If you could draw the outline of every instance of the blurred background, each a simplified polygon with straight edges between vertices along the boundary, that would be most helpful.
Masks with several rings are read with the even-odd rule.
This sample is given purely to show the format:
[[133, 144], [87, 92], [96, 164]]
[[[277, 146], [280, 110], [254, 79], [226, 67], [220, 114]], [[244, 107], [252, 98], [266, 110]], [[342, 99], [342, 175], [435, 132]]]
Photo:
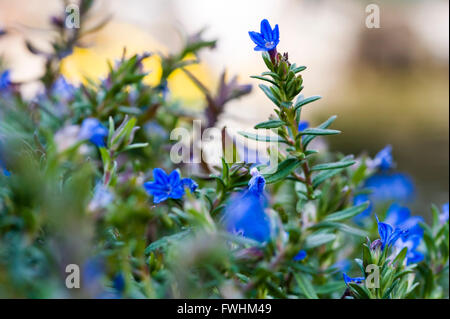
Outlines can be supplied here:
[[[260, 74], [264, 67], [258, 52], [254, 52], [247, 31], [259, 31], [259, 22], [266, 17], [272, 24], [279, 23], [281, 38], [278, 51], [288, 51], [290, 61], [309, 67], [304, 73], [305, 96], [320, 95], [324, 98], [308, 107], [303, 114], [314, 125], [335, 113], [339, 117], [333, 127], [342, 130], [343, 134], [328, 139], [330, 149], [357, 155], [365, 151], [372, 156], [387, 144], [392, 144], [398, 170], [411, 175], [417, 186], [417, 197], [412, 207], [415, 214], [428, 214], [430, 201], [439, 205], [449, 200], [449, 5], [448, 0], [392, 0], [386, 1], [338, 0], [232, 0], [222, 1], [200, 0], [100, 0], [95, 6], [93, 20], [101, 20], [111, 16], [110, 24], [85, 39], [86, 47], [75, 50], [63, 63], [63, 74], [72, 82], [82, 81], [83, 77], [101, 78], [107, 71], [106, 59], [113, 61], [121, 56], [124, 46], [130, 54], [146, 51], [172, 52], [180, 48], [182, 35], [191, 34], [206, 26], [205, 38], [218, 38], [217, 48], [202, 55], [200, 65], [192, 67], [192, 72], [208, 87], [215, 90], [221, 72], [226, 68], [229, 75], [238, 75], [242, 83], [258, 84], [249, 75]], [[34, 82], [43, 72], [43, 60], [26, 49], [25, 40], [31, 41], [37, 47], [45, 49], [51, 36], [49, 17], [63, 10], [62, 0], [0, 0], [0, 28], [7, 29], [8, 33], [0, 38], [0, 55], [3, 66], [11, 69], [13, 82], [27, 82], [24, 94], [32, 95], [38, 88]], [[259, 90], [254, 89], [251, 95], [229, 105], [219, 124], [246, 129], [266, 119], [273, 111], [271, 104]], [[199, 109], [204, 104], [199, 90], [181, 72], [172, 76], [169, 86], [174, 98], [182, 100], [187, 107]], [[365, 24], [367, 14], [364, 9], [371, 2], [380, 6], [380, 29], [368, 29]], [[147, 81], [156, 81], [161, 71], [156, 59], [150, 59], [146, 65], [150, 74]]]

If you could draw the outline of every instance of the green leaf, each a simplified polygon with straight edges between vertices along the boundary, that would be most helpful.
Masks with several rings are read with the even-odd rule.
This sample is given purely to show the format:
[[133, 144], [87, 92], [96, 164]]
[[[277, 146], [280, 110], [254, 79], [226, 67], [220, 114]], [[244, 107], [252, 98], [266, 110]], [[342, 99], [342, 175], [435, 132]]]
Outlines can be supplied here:
[[[332, 116], [327, 120], [319, 125], [317, 128], [324, 129], [328, 128], [334, 121], [337, 117], [335, 114], [334, 116]], [[309, 143], [316, 137], [314, 136], [307, 136], [303, 138], [303, 146], [306, 148]]]
[[301, 66], [294, 68], [291, 70], [295, 73], [301, 72], [302, 71], [306, 69], [306, 66]]
[[359, 214], [369, 207], [369, 203], [370, 205], [369, 201], [363, 203], [356, 206], [353, 206], [340, 211], [338, 211], [329, 215], [325, 218], [325, 221], [332, 221], [334, 222], [349, 219]]
[[308, 128], [298, 133], [300, 136], [307, 135], [321, 136], [324, 135], [334, 135], [339, 134], [342, 132], [338, 130], [327, 129], [315, 128]]
[[314, 225], [309, 229], [333, 229], [341, 231], [348, 234], [362, 237], [366, 237], [368, 234], [367, 232], [350, 226], [342, 223], [324, 221]]
[[189, 230], [182, 231], [178, 233], [160, 238], [160, 239], [150, 244], [145, 250], [145, 254], [148, 254], [158, 249], [164, 249], [168, 247], [171, 243], [179, 241], [186, 237], [186, 236], [190, 234], [191, 230], [187, 229]]
[[253, 128], [258, 129], [264, 129], [277, 128], [282, 126], [286, 124], [284, 121], [278, 120], [270, 120], [268, 121], [259, 123]]
[[336, 239], [336, 235], [335, 234], [325, 233], [315, 233], [309, 236], [308, 236], [305, 242], [305, 246], [304, 249], [309, 249], [320, 246], [327, 243], [335, 240]]
[[311, 280], [307, 279], [305, 275], [300, 273], [294, 273], [295, 278], [300, 289], [303, 294], [309, 299], [318, 299], [318, 297], [311, 283]]
[[242, 132], [241, 131], [237, 133], [247, 138], [258, 141], [271, 142], [275, 142], [286, 143], [286, 141], [280, 137], [278, 136], [273, 136], [256, 134], [244, 132]]
[[298, 108], [313, 102], [318, 100], [322, 98], [319, 96], [313, 96], [308, 98], [302, 99], [297, 101], [294, 106], [294, 110], [297, 110]]
[[327, 170], [339, 168], [344, 168], [352, 165], [356, 163], [356, 161], [352, 161], [342, 161], [330, 163], [320, 164], [316, 165], [311, 168], [311, 171]]
[[364, 286], [359, 285], [355, 283], [349, 283], [349, 287], [355, 292], [356, 292], [360, 300], [361, 299], [370, 299], [370, 294], [366, 287]]
[[284, 179], [286, 177], [300, 165], [301, 163], [302, 162], [295, 158], [288, 158], [279, 164], [278, 167], [277, 171], [275, 173], [271, 174], [264, 175], [267, 184], [269, 184], [277, 182]]
[[265, 94], [275, 105], [280, 106], [281, 102], [277, 99], [273, 93], [273, 91], [268, 87], [262, 84], [258, 85]]
[[[313, 187], [315, 188], [328, 179], [338, 174], [343, 170], [346, 168], [344, 167], [345, 168], [340, 168], [327, 170], [319, 172], [318, 174], [314, 176], [312, 181], [313, 183]], [[350, 155], [345, 157], [340, 161], [345, 162], [351, 160], [354, 156]]]
[[279, 85], [276, 82], [270, 79], [266, 78], [262, 76], [251, 76], [249, 77], [261, 80], [266, 81], [274, 85]]
[[407, 247], [404, 247], [398, 254], [393, 261], [393, 265], [399, 266], [402, 265], [403, 262], [406, 256], [408, 249]]

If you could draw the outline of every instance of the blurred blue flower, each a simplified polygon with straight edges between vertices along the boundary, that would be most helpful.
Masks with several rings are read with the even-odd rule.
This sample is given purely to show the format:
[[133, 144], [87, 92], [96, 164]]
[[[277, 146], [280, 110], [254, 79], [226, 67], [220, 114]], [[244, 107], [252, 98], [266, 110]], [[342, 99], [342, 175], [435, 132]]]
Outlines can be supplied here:
[[407, 175], [400, 173], [380, 172], [368, 178], [363, 186], [371, 191], [369, 197], [374, 203], [379, 202], [386, 202], [390, 201], [403, 202], [407, 202], [413, 199], [415, 191], [413, 182], [411, 180]]
[[5, 176], [7, 176], [7, 177], [11, 175], [11, 174], [6, 168], [2, 161], [0, 159], [0, 168]]
[[92, 118], [86, 118], [82, 123], [78, 137], [81, 140], [88, 140], [94, 144], [99, 147], [105, 147], [105, 140], [108, 135], [108, 129], [104, 126], [101, 123], [98, 119]]
[[275, 25], [274, 29], [271, 28], [270, 24], [267, 19], [261, 20], [260, 33], [252, 31], [248, 32], [252, 41], [256, 44], [255, 51], [271, 51], [275, 49], [279, 42], [279, 30], [278, 25]]
[[153, 196], [153, 202], [157, 204], [166, 200], [170, 198], [175, 199], [180, 199], [185, 193], [184, 187], [186, 186], [190, 188], [191, 192], [195, 191], [198, 185], [192, 180], [188, 178], [181, 179], [178, 171], [176, 170], [172, 171], [168, 176], [165, 171], [160, 168], [154, 168], [153, 173], [154, 181], [144, 183], [144, 187], [148, 194]]
[[338, 261], [330, 267], [333, 268], [334, 268], [340, 271], [341, 272], [348, 272], [351, 268], [351, 262], [347, 259], [343, 259], [339, 261]]
[[298, 125], [298, 131], [301, 132], [307, 128], [309, 127], [309, 122], [307, 121], [300, 121]]
[[370, 216], [371, 213], [373, 209], [373, 205], [369, 198], [369, 195], [365, 194], [359, 194], [354, 197], [353, 201], [353, 205], [356, 206], [364, 203], [365, 202], [369, 201], [369, 205], [368, 208], [356, 216], [355, 215], [354, 220], [357, 224], [361, 224], [364, 219]]
[[375, 157], [373, 163], [374, 166], [381, 169], [382, 170], [388, 170], [394, 167], [394, 163], [392, 153], [392, 145], [388, 145], [380, 151]]
[[424, 259], [424, 255], [420, 252], [417, 249], [422, 239], [422, 236], [416, 234], [414, 235], [409, 235], [405, 238], [399, 238], [396, 243], [395, 246], [399, 252], [404, 248], [406, 247], [407, 248], [407, 252], [406, 257], [407, 265], [414, 263], [418, 263]]
[[[407, 254], [406, 256], [407, 264], [419, 262], [424, 259], [424, 255], [420, 252], [417, 249], [423, 237], [424, 232], [420, 224], [424, 219], [420, 216], [411, 216], [410, 210], [407, 208], [394, 203], [389, 208], [384, 223], [398, 230], [396, 234], [391, 236], [396, 237], [399, 231], [403, 233], [396, 239], [392, 239], [392, 244], [399, 253], [404, 247], [408, 248]], [[382, 241], [384, 244], [383, 238]]]
[[60, 76], [53, 84], [51, 89], [54, 95], [58, 96], [59, 97], [64, 100], [68, 100], [72, 99], [76, 90], [76, 88], [71, 84], [67, 82], [64, 76]]
[[345, 272], [343, 274], [343, 278], [346, 285], [348, 286], [348, 284], [353, 282], [354, 283], [358, 284], [362, 283], [365, 279], [364, 277], [349, 277]]
[[445, 203], [447, 204], [442, 205], [442, 212], [439, 216], [439, 220], [441, 224], [443, 224], [449, 220], [449, 203]]
[[243, 193], [237, 194], [231, 198], [225, 209], [223, 218], [223, 222], [227, 231], [234, 234], [238, 234], [262, 243], [269, 240], [271, 236], [270, 220], [264, 210], [265, 206], [265, 198], [252, 192], [247, 191]]
[[410, 210], [406, 207], [403, 207], [395, 203], [388, 208], [386, 217], [384, 222], [391, 225], [395, 228], [399, 228], [405, 230], [407, 230], [409, 235], [416, 235], [423, 236], [423, 229], [419, 224], [424, 221], [423, 217], [419, 216], [411, 216]]
[[306, 258], [307, 256], [307, 254], [305, 250], [301, 250], [296, 254], [298, 255], [294, 256], [293, 260], [296, 261], [300, 261]]
[[0, 75], [0, 90], [4, 90], [8, 88], [11, 84], [11, 79], [10, 74], [11, 74], [10, 70], [4, 70]]
[[407, 235], [407, 231], [403, 230], [399, 228], [395, 228], [395, 229], [390, 225], [386, 223], [382, 222], [381, 223], [376, 215], [375, 215], [378, 225], [378, 230], [380, 238], [382, 243], [381, 248], [383, 249], [386, 247], [390, 247], [395, 244], [398, 239], [402, 236], [404, 237]]
[[256, 167], [253, 167], [250, 172], [252, 176], [248, 184], [248, 191], [253, 193], [257, 195], [261, 195], [263, 194], [266, 182], [263, 176], [261, 175]]
[[89, 208], [94, 211], [98, 209], [107, 207], [113, 200], [115, 196], [111, 193], [107, 187], [101, 184], [97, 184], [94, 191], [94, 196], [89, 204]]

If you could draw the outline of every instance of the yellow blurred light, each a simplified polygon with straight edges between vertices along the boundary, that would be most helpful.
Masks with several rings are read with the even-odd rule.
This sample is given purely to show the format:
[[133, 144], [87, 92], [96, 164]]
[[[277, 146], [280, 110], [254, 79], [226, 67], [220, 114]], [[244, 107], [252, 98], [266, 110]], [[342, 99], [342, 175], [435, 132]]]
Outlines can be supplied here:
[[[101, 30], [89, 38], [89, 42], [94, 44], [88, 48], [75, 48], [73, 53], [62, 61], [61, 66], [61, 73], [70, 81], [74, 83], [85, 82], [85, 78], [89, 78], [93, 80], [98, 80], [106, 77], [108, 70], [107, 60], [113, 64], [122, 56], [124, 46], [126, 49], [126, 55], [131, 56], [135, 54], [141, 54], [144, 52], [160, 52], [167, 55], [167, 48], [158, 42], [145, 32], [129, 24], [110, 22]], [[179, 70], [172, 73], [168, 80], [168, 85], [172, 98], [181, 100], [191, 107], [197, 108], [202, 104], [203, 96], [201, 92], [186, 75], [183, 71]], [[144, 70], [149, 73], [144, 79], [144, 82], [150, 85], [155, 85], [159, 83], [162, 72], [161, 63], [161, 59], [156, 53], [143, 61]], [[189, 65], [186, 68], [203, 83], [208, 87], [211, 82], [209, 71], [205, 64]], [[195, 57], [192, 56], [185, 59], [192, 59]]]

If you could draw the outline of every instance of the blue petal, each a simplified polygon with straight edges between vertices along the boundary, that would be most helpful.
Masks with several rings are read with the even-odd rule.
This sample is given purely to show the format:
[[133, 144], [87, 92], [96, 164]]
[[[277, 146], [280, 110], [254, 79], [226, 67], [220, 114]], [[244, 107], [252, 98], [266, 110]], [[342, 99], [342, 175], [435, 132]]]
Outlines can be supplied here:
[[156, 192], [152, 195], [154, 196], [153, 202], [156, 204], [158, 204], [168, 199], [169, 197], [169, 195], [165, 192]]
[[362, 283], [365, 279], [364, 277], [353, 277], [355, 278], [350, 277], [345, 273], [343, 273], [343, 278], [346, 285], [348, 286], [349, 283], [353, 282], [358, 284]]
[[266, 42], [261, 34], [253, 31], [250, 31], [249, 34], [250, 37], [253, 42], [259, 46], [264, 47]]
[[155, 180], [155, 182], [165, 185], [169, 183], [169, 178], [165, 171], [163, 169], [159, 168], [154, 168], [153, 171], [153, 176]]
[[178, 186], [180, 183], [180, 175], [178, 171], [176, 170], [175, 170], [171, 172], [169, 176], [169, 184], [173, 187]]
[[276, 44], [276, 46], [279, 42], [279, 29], [278, 24], [276, 24], [273, 30], [272, 35], [273, 40]]
[[260, 25], [261, 30], [262, 31], [260, 31], [265, 40], [269, 41], [269, 42], [273, 40], [272, 33], [272, 29], [267, 19], [263, 19], [261, 22], [261, 27]]
[[268, 51], [271, 49], [261, 46], [257, 46], [253, 49], [256, 51]]

